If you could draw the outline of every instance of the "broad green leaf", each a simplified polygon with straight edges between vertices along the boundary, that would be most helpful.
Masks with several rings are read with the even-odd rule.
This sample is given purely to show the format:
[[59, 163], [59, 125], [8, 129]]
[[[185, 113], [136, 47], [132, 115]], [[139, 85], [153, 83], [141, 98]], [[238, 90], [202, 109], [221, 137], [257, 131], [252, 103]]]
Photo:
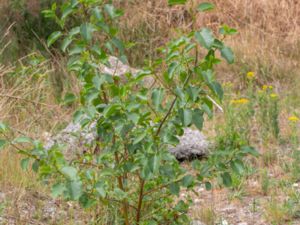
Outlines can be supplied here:
[[203, 127], [204, 120], [203, 115], [203, 111], [199, 109], [195, 109], [193, 112], [193, 117], [192, 119], [193, 123], [197, 128], [197, 129], [201, 131]]
[[74, 10], [72, 6], [68, 6], [70, 7], [67, 7], [63, 10], [61, 19], [64, 20], [71, 14]]
[[215, 8], [214, 4], [208, 2], [204, 2], [200, 4], [199, 3], [198, 9], [197, 7], [198, 11], [204, 12], [205, 11], [213, 10]]
[[40, 164], [38, 160], [35, 160], [33, 164], [32, 165], [32, 169], [34, 172], [38, 172], [38, 170], [40, 166]]
[[80, 181], [72, 181], [68, 183], [67, 188], [68, 191], [70, 196], [71, 200], [78, 200], [81, 196], [83, 191], [82, 190], [82, 182]]
[[8, 142], [6, 140], [2, 139], [0, 139], [0, 150], [4, 148], [4, 147]]
[[211, 84], [213, 88], [213, 90], [217, 96], [219, 100], [222, 100], [223, 98], [224, 93], [223, 90], [222, 85], [221, 87], [220, 83], [214, 81], [214, 82], [211, 83]]
[[220, 50], [221, 52], [222, 57], [226, 59], [226, 61], [230, 64], [234, 63], [234, 55], [231, 49], [232, 48], [230, 48], [226, 46], [225, 46]]
[[159, 109], [163, 100], [164, 96], [164, 89], [160, 88], [158, 89], [154, 89], [152, 93], [152, 101], [155, 108], [157, 110]]
[[169, 65], [168, 72], [168, 78], [171, 79], [173, 78], [177, 68], [178, 68], [178, 63], [177, 62], [173, 62]]
[[128, 116], [129, 121], [130, 120], [135, 124], [137, 124], [140, 118], [139, 114], [135, 113], [129, 113]]
[[160, 164], [160, 157], [157, 155], [155, 155], [149, 159], [149, 163], [150, 169], [152, 173], [156, 173], [158, 171]]
[[65, 52], [66, 52], [67, 49], [70, 44], [72, 43], [73, 39], [69, 37], [66, 37], [63, 41], [61, 47], [62, 51]]
[[30, 159], [31, 158], [24, 158], [26, 159], [22, 159], [21, 162], [21, 166], [22, 170], [27, 170], [28, 168], [29, 163]]
[[188, 188], [192, 186], [194, 182], [194, 180], [193, 176], [189, 175], [185, 176], [182, 180], [182, 184], [183, 186]]
[[80, 32], [85, 41], [89, 42], [90, 41], [92, 40], [92, 35], [95, 30], [94, 29], [93, 25], [89, 23], [85, 23], [81, 25], [80, 28]]
[[163, 137], [164, 144], [165, 143], [170, 144], [175, 146], [175, 145], [179, 144], [179, 139], [174, 135], [173, 135], [169, 132], [167, 132]]
[[91, 198], [89, 194], [85, 193], [81, 195], [79, 199], [79, 202], [82, 207], [86, 209], [91, 207], [93, 206], [98, 202], [95, 199]]
[[47, 46], [49, 47], [55, 42], [62, 36], [62, 32], [58, 31], [54, 32], [48, 37], [47, 42]]
[[51, 193], [52, 197], [56, 198], [62, 195], [66, 189], [66, 187], [64, 183], [56, 183], [58, 184], [54, 184], [51, 189]]
[[66, 166], [62, 168], [61, 167], [60, 172], [69, 179], [72, 180], [76, 180], [78, 178], [77, 175], [77, 169], [73, 167], [69, 166]]
[[223, 183], [226, 187], [230, 187], [232, 184], [232, 179], [229, 173], [227, 172], [225, 172], [221, 175]]
[[26, 137], [19, 137], [13, 140], [15, 141], [12, 142], [17, 143], [31, 143], [34, 141], [30, 138]]
[[205, 182], [205, 187], [207, 191], [208, 191], [212, 189], [212, 184], [209, 182]]
[[103, 113], [103, 116], [107, 118], [114, 114], [116, 112], [121, 109], [121, 106], [117, 104], [113, 104], [115, 105], [110, 105], [107, 107], [105, 109]]
[[184, 110], [180, 110], [180, 115], [183, 126], [185, 127], [189, 126], [192, 122], [193, 113], [192, 110], [188, 109], [182, 109]]
[[76, 96], [72, 93], [67, 93], [64, 98], [64, 104], [68, 105], [74, 103], [76, 100]]
[[113, 19], [122, 15], [122, 11], [118, 10], [111, 4], [106, 4], [104, 7], [105, 12], [108, 14], [111, 19]]
[[195, 33], [196, 40], [204, 47], [208, 49], [210, 49], [213, 45], [215, 39], [211, 30], [207, 28], [203, 28], [202, 30]]
[[106, 193], [104, 184], [102, 182], [98, 182], [95, 187], [96, 190], [99, 195], [103, 198], [107, 197], [106, 196]]
[[136, 137], [135, 138], [133, 142], [133, 145], [135, 145], [139, 143], [146, 137], [147, 133], [145, 132], [141, 134]]
[[257, 149], [252, 148], [254, 147], [247, 146], [243, 146], [241, 149], [241, 151], [242, 153], [251, 155], [257, 157], [260, 155], [256, 150]]
[[230, 165], [234, 172], [240, 175], [242, 175], [244, 171], [244, 166], [243, 162], [239, 160], [234, 160], [236, 161], [232, 161]]
[[72, 28], [69, 33], [69, 36], [72, 37], [75, 35], [79, 34], [80, 32], [80, 27], [78, 26], [73, 28]]
[[95, 7], [93, 10], [93, 14], [97, 20], [102, 21], [103, 20], [103, 16], [100, 9], [98, 8], [100, 7]]
[[170, 191], [173, 195], [177, 195], [178, 197], [180, 190], [180, 185], [177, 183], [172, 183], [171, 185], [170, 183], [169, 189], [170, 187]]
[[181, 5], [186, 3], [188, 1], [186, 0], [168, 0], [168, 4], [171, 6], [176, 5]]

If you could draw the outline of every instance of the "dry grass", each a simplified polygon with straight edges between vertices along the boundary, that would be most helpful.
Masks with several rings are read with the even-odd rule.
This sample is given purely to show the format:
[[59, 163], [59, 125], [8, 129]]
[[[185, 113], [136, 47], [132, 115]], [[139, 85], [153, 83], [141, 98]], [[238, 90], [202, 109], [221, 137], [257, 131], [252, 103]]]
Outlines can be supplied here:
[[[233, 48], [237, 56], [237, 66], [229, 69], [222, 67], [222, 79], [232, 80], [242, 73], [250, 70], [259, 73], [260, 83], [282, 81], [286, 84], [290, 82], [299, 71], [300, 44], [299, 40], [300, 30], [300, 3], [296, 0], [230, 0], [226, 1], [220, 0], [214, 0], [216, 7], [215, 11], [208, 13], [199, 13], [196, 19], [197, 28], [205, 26], [211, 27], [216, 31], [219, 26], [223, 24], [227, 24], [238, 29], [239, 34], [228, 41]], [[122, 27], [121, 34], [125, 40], [130, 41], [137, 40], [135, 46], [129, 51], [130, 55], [129, 59], [133, 65], [139, 65], [146, 57], [155, 58], [157, 53], [155, 49], [167, 42], [170, 38], [174, 38], [181, 30], [187, 30], [191, 27], [189, 11], [202, 1], [198, 0], [191, 1], [187, 6], [183, 7], [168, 8], [167, 1], [163, 0], [147, 1], [139, 1], [133, 0], [122, 4], [126, 13], [121, 24]]]

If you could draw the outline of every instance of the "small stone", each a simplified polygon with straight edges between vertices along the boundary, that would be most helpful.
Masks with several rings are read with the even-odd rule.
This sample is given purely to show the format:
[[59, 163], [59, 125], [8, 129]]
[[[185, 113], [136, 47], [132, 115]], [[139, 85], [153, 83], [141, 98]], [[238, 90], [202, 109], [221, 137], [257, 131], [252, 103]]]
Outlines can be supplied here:
[[198, 220], [193, 220], [195, 221], [192, 221], [191, 225], [206, 225], [204, 223]]

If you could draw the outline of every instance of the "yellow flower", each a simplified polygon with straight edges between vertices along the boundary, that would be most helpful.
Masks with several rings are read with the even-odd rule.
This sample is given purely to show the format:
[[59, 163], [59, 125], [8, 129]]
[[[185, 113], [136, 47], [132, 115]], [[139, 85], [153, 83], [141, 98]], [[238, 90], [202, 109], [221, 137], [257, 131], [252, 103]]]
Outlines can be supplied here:
[[263, 85], [262, 89], [265, 91], [268, 89], [268, 85]]
[[247, 77], [248, 79], [252, 79], [255, 78], [255, 73], [250, 71], [250, 72], [247, 73]]
[[271, 96], [269, 97], [273, 98], [277, 98], [279, 96], [277, 94], [273, 93], [269, 95]]
[[273, 88], [273, 86], [271, 85], [268, 87], [271, 91]]
[[231, 104], [235, 104], [239, 105], [246, 104], [250, 101], [249, 100], [245, 98], [240, 98], [242, 99], [233, 100], [232, 99]]
[[289, 121], [294, 122], [298, 122], [299, 120], [300, 119], [296, 116], [290, 116], [288, 119]]

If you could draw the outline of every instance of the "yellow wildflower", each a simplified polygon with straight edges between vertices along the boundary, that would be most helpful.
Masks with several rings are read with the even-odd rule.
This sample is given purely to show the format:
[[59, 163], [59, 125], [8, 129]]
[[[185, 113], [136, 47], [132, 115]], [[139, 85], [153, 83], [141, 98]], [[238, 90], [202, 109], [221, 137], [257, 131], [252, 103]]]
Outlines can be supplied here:
[[273, 86], [271, 85], [270, 84], [268, 88], [271, 90], [273, 89]]
[[232, 99], [231, 104], [236, 104], [238, 105], [241, 104], [239, 105], [246, 104], [250, 101], [249, 100], [245, 98], [240, 98], [242, 99], [233, 100]]
[[268, 89], [268, 85], [263, 85], [262, 89], [265, 91]]
[[251, 80], [252, 79], [255, 77], [255, 73], [250, 71], [250, 72], [247, 73], [247, 78]]
[[296, 116], [290, 116], [288, 119], [289, 121], [294, 122], [298, 122], [299, 120], [300, 119]]
[[277, 98], [279, 96], [277, 94], [273, 93], [269, 95], [271, 96], [269, 97], [273, 98]]

